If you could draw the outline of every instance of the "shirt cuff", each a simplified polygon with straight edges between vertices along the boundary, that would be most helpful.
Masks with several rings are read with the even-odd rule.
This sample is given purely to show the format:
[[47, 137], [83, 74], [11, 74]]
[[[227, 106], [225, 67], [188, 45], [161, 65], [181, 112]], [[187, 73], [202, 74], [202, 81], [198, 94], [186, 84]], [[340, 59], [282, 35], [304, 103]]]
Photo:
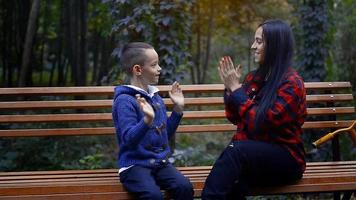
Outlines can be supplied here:
[[248, 97], [246, 93], [246, 91], [244, 87], [242, 87], [240, 88], [235, 90], [234, 92], [230, 93], [230, 100], [234, 102], [236, 104], [241, 104], [245, 103], [248, 99]]
[[170, 117], [174, 122], [180, 122], [181, 119], [183, 115], [183, 112], [177, 112], [173, 110]]

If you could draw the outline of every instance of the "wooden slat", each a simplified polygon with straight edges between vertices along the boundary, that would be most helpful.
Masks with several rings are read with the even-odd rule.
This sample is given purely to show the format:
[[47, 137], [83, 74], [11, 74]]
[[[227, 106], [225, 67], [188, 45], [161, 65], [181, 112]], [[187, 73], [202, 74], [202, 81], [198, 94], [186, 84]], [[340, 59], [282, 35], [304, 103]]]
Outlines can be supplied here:
[[[49, 182], [45, 184], [26, 183], [15, 186], [7, 185], [6, 187], [11, 187], [11, 190], [4, 190], [0, 187], [1, 195], [17, 195], [21, 194], [26, 195], [58, 194], [62, 193], [69, 194], [77, 194], [83, 192], [84, 187], [87, 193], [95, 193], [99, 192], [103, 193], [118, 192], [122, 192], [123, 190], [122, 186], [115, 179], [111, 179], [99, 181], [82, 179], [84, 180], [80, 180], [71, 182], [56, 182], [58, 183]], [[338, 177], [332, 176], [317, 177], [307, 176], [295, 184], [278, 187], [274, 187], [252, 188], [252, 194], [258, 195], [265, 194], [305, 192], [322, 191], [329, 191], [352, 190], [356, 184], [356, 178], [355, 173], [353, 174]], [[201, 190], [203, 187], [207, 173], [199, 178], [190, 177], [195, 189]], [[328, 189], [325, 186], [338, 186], [334, 188]], [[195, 195], [199, 197], [199, 194]]]
[[[59, 175], [45, 176], [47, 177], [41, 176], [30, 176], [26, 179], [22, 179], [18, 178], [10, 179], [13, 177], [1, 177], [5, 179], [0, 182], [0, 186], [21, 185], [35, 186], [38, 185], [58, 185], [63, 184], [61, 185], [72, 183], [103, 183], [113, 181], [119, 184], [119, 177], [117, 173], [112, 175], [104, 176], [100, 177], [95, 174], [91, 174], [91, 176], [87, 175], [82, 175], [82, 176], [74, 174], [72, 175]], [[346, 178], [353, 177], [354, 180], [356, 180], [356, 168], [354, 168], [348, 172], [342, 172], [338, 170], [334, 170], [326, 173], [308, 173], [303, 175], [304, 182], [309, 181], [314, 178], [314, 181], [323, 179], [328, 178], [332, 180], [334, 178]], [[210, 171], [207, 171], [203, 173], [199, 173], [183, 174], [188, 178], [195, 180], [200, 179], [205, 179], [208, 175]]]
[[[89, 86], [85, 87], [37, 87], [15, 88], [0, 88], [0, 94], [5, 96], [6, 95], [16, 95], [20, 96], [27, 95], [46, 95], [50, 96], [59, 95], [113, 95], [114, 90], [114, 86]], [[223, 84], [203, 84], [199, 85], [181, 85], [182, 91], [189, 93], [199, 91], [203, 93], [206, 92], [212, 93], [213, 92], [221, 92], [224, 88]], [[325, 89], [329, 90], [334, 89], [340, 89], [351, 88], [350, 82], [306, 82], [305, 85], [306, 89]], [[171, 87], [167, 85], [158, 85], [157, 87], [163, 92], [167, 92]]]
[[84, 192], [80, 192], [82, 193], [61, 194], [57, 194], [37, 195], [13, 196], [7, 196], [1, 197], [0, 195], [0, 200], [45, 200], [43, 199], [50, 200], [101, 200], [133, 200], [134, 198], [129, 194], [125, 192], [106, 192], [100, 193]]
[[[74, 170], [52, 171], [44, 171], [18, 172], [0, 173], [1, 180], [0, 181], [0, 185], [7, 184], [14, 180], [18, 180], [18, 184], [25, 180], [29, 180], [29, 182], [32, 180], [48, 179], [55, 180], [57, 179], [62, 180], [69, 180], [69, 178], [73, 178], [73, 180], [80, 180], [76, 178], [100, 178], [111, 178], [118, 179], [118, 169], [99, 169], [97, 170]], [[332, 174], [339, 173], [339, 175], [351, 175], [356, 173], [356, 163], [353, 161], [343, 161], [336, 165], [330, 164], [331, 165], [326, 165], [321, 162], [318, 162], [318, 165], [309, 165], [307, 162], [307, 167], [304, 176], [307, 177], [325, 176], [326, 175], [330, 176]], [[200, 166], [196, 167], [177, 167], [184, 175], [188, 177], [192, 177], [207, 176], [212, 168], [211, 166]], [[97, 180], [95, 179], [89, 179], [92, 180]]]
[[307, 108], [307, 114], [310, 115], [328, 115], [345, 114], [351, 114], [355, 113], [355, 108], [353, 107], [334, 107], [330, 108]]
[[81, 192], [83, 193], [59, 194], [35, 195], [15, 196], [0, 196], [0, 200], [45, 200], [43, 199], [50, 200], [101, 200], [133, 200], [134, 198], [129, 194], [125, 192], [107, 192], [99, 193], [85, 192]]
[[[79, 183], [93, 184], [94, 183], [98, 184], [99, 183], [105, 183], [114, 181], [115, 183], [119, 184], [118, 180], [119, 178], [117, 173], [109, 176], [99, 177], [94, 174], [90, 176], [76, 177], [75, 175], [59, 176], [50, 176], [46, 177], [40, 176], [32, 176], [28, 179], [24, 178], [25, 179], [19, 179], [9, 180], [7, 179], [0, 182], [0, 188], [3, 186], [12, 186], [10, 185], [17, 186], [24, 185], [29, 186], [52, 185], [59, 185]], [[314, 183], [317, 180], [321, 182], [320, 180], [327, 178], [331, 179], [336, 178], [348, 178], [353, 177], [353, 179], [356, 179], [356, 171], [355, 173], [356, 168], [353, 168], [351, 172], [341, 172], [337, 170], [332, 171], [328, 173], [311, 173], [303, 175], [303, 182], [309, 181], [309, 182], [313, 179]], [[205, 179], [208, 175], [210, 171], [206, 171], [202, 173], [198, 172], [189, 174], [183, 174], [188, 178], [194, 180]], [[6, 176], [2, 178], [7, 178]]]
[[[88, 86], [86, 87], [37, 87], [15, 88], [0, 88], [0, 94], [5, 96], [6, 95], [14, 95], [23, 96], [27, 95], [36, 96], [45, 95], [49, 96], [64, 95], [113, 95], [114, 91], [114, 86]], [[202, 84], [200, 85], [181, 85], [182, 90], [186, 93], [190, 93], [199, 91], [202, 93], [206, 93], [223, 92], [224, 88], [223, 84]], [[164, 93], [170, 90], [171, 86], [165, 85], [158, 85], [159, 90]]]
[[[53, 136], [79, 136], [102, 135], [114, 135], [115, 131], [114, 127], [95, 127], [91, 128], [65, 128], [43, 129], [18, 129], [4, 130], [0, 130], [0, 137], [30, 137]], [[237, 126], [230, 124], [210, 124], [208, 125], [180, 125], [177, 130], [178, 133], [191, 133], [214, 132], [218, 132], [216, 133], [235, 131]], [[351, 125], [353, 121], [349, 120], [350, 121], [325, 121], [305, 122], [302, 129], [325, 128], [345, 128]]]
[[351, 83], [349, 82], [305, 82], [305, 88], [308, 89], [320, 89], [324, 90], [337, 89], [342, 89], [351, 88]]
[[330, 102], [347, 101], [352, 101], [353, 99], [353, 95], [351, 94], [320, 94], [316, 95], [307, 95], [306, 97], [307, 103], [311, 103], [326, 102]]
[[[24, 101], [4, 102], [0, 102], [0, 109], [6, 110], [41, 109], [67, 109], [100, 108], [112, 108], [112, 99], [108, 100], [77, 100], [55, 101]], [[330, 94], [326, 95], [307, 95], [307, 103], [326, 102], [351, 101], [353, 100], [352, 94]], [[223, 105], [223, 97], [198, 97], [194, 98], [188, 97], [185, 100], [185, 105], [190, 106], [197, 105], [195, 106], [210, 105]], [[172, 101], [168, 98], [164, 98], [164, 101], [167, 106], [171, 106], [173, 105]]]
[[[7, 110], [17, 110], [32, 109], [30, 110], [39, 109], [68, 109], [99, 108], [112, 108], [112, 100], [68, 100], [66, 101], [24, 101], [4, 102], [0, 102], [0, 109]], [[223, 105], [223, 97], [198, 97], [196, 98], [185, 98], [185, 106], [200, 105]], [[167, 106], [172, 106], [173, 104], [171, 100], [167, 98], [164, 98], [164, 101]]]
[[114, 90], [114, 86], [88, 86], [86, 87], [36, 87], [14, 88], [0, 88], [0, 94], [5, 96], [6, 95], [27, 96], [25, 95], [38, 96], [46, 96], [67, 95], [113, 95]]
[[115, 128], [113, 127], [94, 127], [92, 128], [64, 128], [42, 129], [18, 129], [4, 130], [0, 130], [0, 137], [32, 137], [51, 136], [81, 136], [102, 135], [114, 135], [115, 133]]
[[[33, 171], [11, 172], [0, 172], [0, 177], [9, 176], [19, 176], [38, 175], [42, 175], [75, 174], [117, 174], [118, 169], [89, 169], [85, 170], [65, 170], [43, 171]], [[306, 171], [317, 169], [332, 169], [330, 170], [337, 168], [337, 169], [348, 168], [356, 168], [356, 163], [355, 159], [350, 161], [336, 161], [314, 162], [307, 162], [306, 165]], [[187, 166], [185, 167], [178, 167], [176, 168], [185, 174], [192, 172], [211, 170], [212, 166]], [[3, 179], [0, 179], [0, 183], [1, 181]]]
[[24, 123], [43, 122], [77, 122], [88, 121], [86, 122], [95, 121], [111, 121], [112, 119], [111, 113], [85, 113], [81, 114], [50, 114], [28, 115], [0, 115], [0, 123]]
[[0, 109], [7, 110], [15, 110], [32, 109], [30, 110], [37, 109], [71, 109], [92, 108], [111, 108], [112, 106], [112, 100], [68, 100], [66, 101], [28, 101], [6, 102], [0, 102]]
[[308, 121], [304, 123], [302, 128], [305, 129], [313, 129], [330, 128], [334, 128], [336, 129], [349, 127], [353, 122], [353, 120], [345, 120], [341, 121]]
[[[87, 122], [94, 121], [112, 121], [112, 113], [83, 113], [81, 114], [54, 114], [20, 115], [0, 115], [0, 123], [22, 123], [45, 122], [70, 122], [89, 121]], [[185, 111], [184, 114], [183, 119], [208, 119], [225, 118], [225, 110], [209, 110], [207, 111]], [[308, 108], [307, 111], [308, 115], [327, 115], [346, 114], [350, 114], [355, 113], [354, 107], [334, 107], [332, 108]], [[166, 114], [170, 115], [170, 111]]]

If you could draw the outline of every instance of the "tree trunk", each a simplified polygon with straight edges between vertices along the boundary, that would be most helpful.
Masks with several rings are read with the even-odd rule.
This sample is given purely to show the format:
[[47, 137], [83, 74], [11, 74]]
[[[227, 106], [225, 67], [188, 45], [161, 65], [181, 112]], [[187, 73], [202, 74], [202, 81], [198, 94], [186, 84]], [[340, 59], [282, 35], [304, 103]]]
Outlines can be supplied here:
[[102, 39], [101, 56], [101, 60], [99, 69], [99, 73], [97, 81], [97, 85], [106, 85], [110, 83], [110, 78], [109, 67], [111, 66], [112, 62], [111, 56], [111, 52], [115, 45], [115, 39], [114, 35], [113, 35], [108, 38], [107, 39], [103, 38]]
[[9, 10], [9, 4], [10, 4], [14, 3], [10, 1], [1, 1], [1, 8], [2, 12], [1, 13], [1, 18], [4, 20], [1, 20], [1, 27], [0, 29], [2, 33], [0, 36], [1, 36], [1, 45], [2, 43], [1, 50], [1, 54], [0, 54], [2, 59], [1, 62], [3, 67], [2, 74], [2, 84], [0, 84], [4, 87], [7, 87], [11, 84], [7, 81], [9, 80], [8, 74], [10, 73], [10, 69], [8, 59], [10, 54], [11, 53], [7, 50], [12, 48], [8, 47], [12, 44], [10, 44], [9, 36], [10, 38], [12, 34], [11, 33], [9, 35], [9, 32], [11, 32], [13, 26], [12, 25], [11, 21], [12, 19]]
[[78, 26], [77, 21], [77, 12], [76, 5], [78, 5], [74, 2], [76, 1], [71, 0], [67, 1], [68, 5], [66, 7], [68, 12], [66, 16], [66, 20], [68, 20], [68, 24], [67, 35], [68, 40], [67, 45], [69, 61], [71, 69], [71, 80], [77, 85], [76, 81], [78, 64], [77, 63], [77, 35], [77, 30]]
[[93, 65], [92, 80], [92, 84], [95, 84], [97, 80], [98, 74], [98, 63], [100, 47], [102, 39], [99, 32], [95, 31], [93, 35], [94, 35], [93, 40], [93, 44], [96, 44], [94, 45], [93, 46]]
[[32, 50], [33, 41], [36, 31], [36, 24], [39, 12], [40, 4], [40, 0], [33, 0], [30, 13], [29, 20], [27, 28], [24, 49], [22, 58], [22, 62], [20, 75], [19, 82], [19, 86], [22, 87], [26, 85], [27, 78], [29, 75], [29, 69], [30, 61]]
[[[51, 1], [46, 1], [44, 4], [44, 10], [43, 25], [43, 34], [39, 40], [40, 40], [42, 44], [41, 43], [40, 49], [41, 47], [40, 60], [38, 70], [40, 73], [40, 77], [39, 84], [42, 85], [43, 83], [43, 75], [44, 71], [43, 67], [45, 58], [45, 48], [47, 41], [47, 35], [49, 14], [49, 10], [51, 6]], [[51, 62], [53, 56], [51, 55], [47, 55], [51, 57]], [[54, 67], [55, 67], [55, 65], [51, 66]]]
[[214, 5], [213, 0], [210, 0], [209, 18], [208, 27], [207, 34], [208, 32], [207, 39], [205, 53], [205, 58], [204, 65], [201, 67], [203, 68], [200, 79], [199, 80], [199, 84], [201, 84], [205, 82], [205, 79], [208, 68], [209, 63], [210, 59], [211, 40], [212, 36], [212, 32], [214, 24]]
[[108, 64], [108, 58], [107, 56], [108, 52], [108, 48], [107, 44], [108, 44], [110, 40], [109, 39], [105, 39], [104, 41], [103, 39], [101, 50], [101, 57], [98, 78], [96, 84], [98, 85], [102, 85], [102, 82], [104, 77], [108, 72], [107, 66]]
[[200, 70], [201, 64], [200, 62], [201, 58], [201, 29], [200, 25], [199, 25], [201, 21], [200, 18], [201, 13], [200, 12], [200, 7], [199, 2], [197, 2], [196, 7], [197, 24], [196, 27], [197, 28], [196, 33], [197, 34], [196, 43], [197, 46], [195, 58], [194, 64], [195, 62], [195, 67], [197, 74], [196, 72], [196, 77], [193, 77], [193, 84], [195, 84], [199, 83]]
[[88, 57], [87, 38], [87, 9], [88, 3], [87, 5], [87, 0], [83, 0], [81, 1], [80, 2], [80, 8], [79, 6], [80, 12], [80, 42], [80, 47], [79, 52], [80, 50], [79, 57], [79, 65], [78, 70], [79, 68], [78, 77], [78, 85], [85, 86], [87, 81], [88, 61]]
[[68, 25], [69, 24], [65, 23], [65, 14], [66, 4], [63, 2], [67, 0], [62, 0], [60, 3], [60, 10], [61, 8], [60, 15], [60, 19], [58, 29], [57, 48], [57, 57], [56, 55], [57, 61], [58, 74], [57, 81], [57, 86], [63, 86], [65, 85], [64, 76], [64, 62], [62, 62], [62, 53], [64, 38], [63, 40], [64, 36], [65, 28], [63, 27], [68, 27]]

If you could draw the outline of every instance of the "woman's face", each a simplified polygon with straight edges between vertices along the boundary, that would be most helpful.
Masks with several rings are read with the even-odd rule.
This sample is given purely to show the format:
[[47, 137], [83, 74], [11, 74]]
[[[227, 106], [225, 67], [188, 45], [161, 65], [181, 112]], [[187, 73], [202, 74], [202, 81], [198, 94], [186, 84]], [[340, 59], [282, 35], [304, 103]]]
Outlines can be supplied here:
[[263, 29], [264, 28], [260, 27], [257, 30], [256, 29], [254, 41], [251, 47], [254, 53], [254, 59], [256, 63], [263, 64], [264, 60], [265, 50], [264, 52], [265, 46], [265, 44], [263, 36]]

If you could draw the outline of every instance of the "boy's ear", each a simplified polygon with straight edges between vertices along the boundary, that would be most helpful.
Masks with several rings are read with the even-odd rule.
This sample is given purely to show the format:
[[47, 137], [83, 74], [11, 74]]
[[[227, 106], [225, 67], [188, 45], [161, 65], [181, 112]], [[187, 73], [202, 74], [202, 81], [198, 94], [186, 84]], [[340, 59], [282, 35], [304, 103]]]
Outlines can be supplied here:
[[132, 69], [133, 75], [136, 75], [137, 76], [141, 75], [142, 69], [140, 65], [134, 65]]

